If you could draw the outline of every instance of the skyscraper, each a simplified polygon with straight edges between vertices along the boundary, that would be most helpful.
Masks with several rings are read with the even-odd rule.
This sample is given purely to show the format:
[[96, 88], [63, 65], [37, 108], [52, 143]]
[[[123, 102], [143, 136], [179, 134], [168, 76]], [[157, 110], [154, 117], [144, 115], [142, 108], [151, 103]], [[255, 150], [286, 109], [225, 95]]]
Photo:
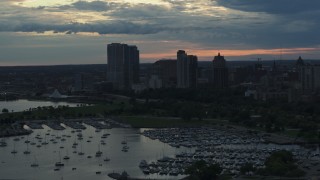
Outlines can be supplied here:
[[218, 56], [215, 56], [213, 60], [213, 84], [215, 88], [224, 88], [228, 87], [228, 69], [226, 66], [226, 61], [224, 58], [224, 56], [221, 56], [219, 52]]
[[169, 60], [161, 59], [163, 60], [156, 61], [152, 66], [152, 70], [151, 74], [154, 75], [155, 75], [160, 78], [162, 82], [162, 86], [165, 88], [169, 88], [176, 87], [177, 83], [177, 61], [175, 60]]
[[108, 66], [107, 77], [108, 81], [112, 82], [114, 89], [125, 90], [129, 90], [134, 83], [138, 83], [139, 81], [139, 51], [137, 47], [135, 46], [130, 46], [126, 44], [114, 43], [107, 45], [108, 57]]
[[319, 92], [320, 88], [320, 66], [318, 65], [312, 65], [309, 64], [302, 66], [300, 72], [300, 81], [302, 86], [302, 90], [304, 94], [310, 94], [315, 92]]
[[180, 49], [177, 53], [177, 84], [178, 88], [196, 88], [197, 84], [197, 73], [198, 63], [197, 56], [189, 55], [187, 55], [185, 51], [181, 50]]

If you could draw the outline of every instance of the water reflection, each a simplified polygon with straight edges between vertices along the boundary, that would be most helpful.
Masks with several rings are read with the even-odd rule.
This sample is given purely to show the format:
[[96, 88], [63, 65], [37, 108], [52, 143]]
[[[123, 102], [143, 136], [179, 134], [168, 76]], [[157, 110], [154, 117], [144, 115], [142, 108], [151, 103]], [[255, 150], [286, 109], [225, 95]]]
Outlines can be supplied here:
[[[95, 129], [90, 126], [84, 125], [88, 128], [82, 131], [83, 139], [78, 141], [77, 132], [69, 128], [62, 131], [56, 131], [44, 126], [44, 130], [36, 130], [29, 136], [12, 137], [4, 139], [8, 146], [0, 148], [0, 170], [1, 178], [28, 179], [80, 179], [108, 179], [107, 174], [113, 172], [121, 172], [125, 170], [132, 177], [147, 178], [167, 179], [169, 176], [151, 175], [146, 177], [138, 167], [141, 160], [154, 161], [164, 156], [173, 156], [178, 153], [192, 151], [187, 148], [173, 148], [157, 140], [152, 140], [139, 134], [144, 129], [116, 129], [104, 130], [100, 132], [95, 132]], [[127, 142], [128, 152], [122, 152], [123, 144], [120, 143], [125, 139]], [[104, 139], [105, 145], [101, 145], [102, 135], [110, 132], [111, 135]], [[58, 170], [55, 163], [60, 161], [65, 165]], [[102, 154], [99, 158], [95, 156], [100, 147]], [[37, 167], [30, 167], [35, 162], [40, 165]], [[14, 149], [18, 152], [15, 154], [10, 154]], [[64, 160], [65, 155], [71, 158], [68, 160]], [[75, 142], [78, 144], [75, 148], [72, 148]], [[23, 154], [28, 149], [30, 154]], [[83, 152], [85, 155], [79, 155], [78, 152]], [[107, 158], [110, 158], [110, 161], [103, 161]], [[99, 171], [102, 174], [95, 174]], [[28, 139], [29, 143], [25, 143]], [[45, 145], [46, 141], [49, 144]]]

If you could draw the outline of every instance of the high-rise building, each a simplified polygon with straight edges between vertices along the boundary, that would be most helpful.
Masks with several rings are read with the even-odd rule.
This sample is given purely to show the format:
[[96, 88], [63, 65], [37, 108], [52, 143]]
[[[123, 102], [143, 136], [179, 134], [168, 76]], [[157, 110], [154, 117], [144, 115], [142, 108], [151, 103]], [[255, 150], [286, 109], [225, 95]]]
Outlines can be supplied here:
[[197, 84], [197, 73], [198, 63], [197, 56], [189, 55], [187, 55], [185, 51], [181, 50], [180, 49], [177, 53], [177, 87], [180, 88], [196, 88]]
[[114, 43], [107, 45], [108, 57], [108, 65], [107, 78], [109, 82], [112, 82], [114, 89], [125, 90], [131, 89], [132, 85], [139, 82], [139, 51], [137, 47], [135, 46], [130, 46], [126, 44]]
[[165, 59], [157, 61], [152, 65], [152, 70], [151, 75], [154, 75], [158, 77], [162, 82], [162, 86], [165, 88], [169, 88], [176, 87], [177, 81], [177, 62], [176, 60], [168, 59]]
[[303, 93], [305, 94], [309, 94], [320, 90], [320, 66], [318, 65], [305, 65], [301, 67], [301, 69], [300, 74], [301, 72], [300, 79]]
[[213, 84], [215, 88], [224, 88], [228, 87], [228, 69], [226, 65], [226, 61], [223, 55], [222, 57], [219, 52], [218, 56], [215, 56], [213, 60]]

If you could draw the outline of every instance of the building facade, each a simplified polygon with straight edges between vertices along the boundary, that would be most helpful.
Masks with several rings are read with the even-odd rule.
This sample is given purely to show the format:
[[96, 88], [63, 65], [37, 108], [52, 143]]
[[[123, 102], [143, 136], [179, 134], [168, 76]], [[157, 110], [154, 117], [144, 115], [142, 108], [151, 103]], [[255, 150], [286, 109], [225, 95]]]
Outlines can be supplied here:
[[300, 74], [301, 80], [301, 84], [302, 90], [304, 94], [308, 94], [312, 93], [317, 92], [320, 90], [320, 66], [318, 65], [306, 65], [301, 67], [301, 72], [300, 70], [301, 76]]
[[197, 77], [198, 61], [197, 56], [191, 55], [187, 55], [186, 51], [180, 50], [177, 53], [177, 87], [180, 88], [196, 88], [197, 86]]
[[228, 82], [228, 69], [226, 65], [226, 61], [223, 55], [222, 57], [219, 52], [218, 56], [215, 56], [213, 60], [213, 86], [216, 88], [224, 88], [228, 87], [229, 83]]
[[108, 66], [107, 77], [108, 81], [112, 83], [114, 89], [123, 90], [127, 90], [131, 89], [132, 85], [139, 82], [139, 51], [137, 47], [135, 46], [130, 46], [126, 44], [114, 43], [107, 45], [108, 58], [107, 60]]
[[167, 59], [169, 60], [160, 60], [155, 62], [152, 66], [152, 70], [151, 75], [159, 77], [159, 78], [162, 82], [162, 87], [165, 88], [172, 88], [176, 87], [177, 83], [177, 60]]

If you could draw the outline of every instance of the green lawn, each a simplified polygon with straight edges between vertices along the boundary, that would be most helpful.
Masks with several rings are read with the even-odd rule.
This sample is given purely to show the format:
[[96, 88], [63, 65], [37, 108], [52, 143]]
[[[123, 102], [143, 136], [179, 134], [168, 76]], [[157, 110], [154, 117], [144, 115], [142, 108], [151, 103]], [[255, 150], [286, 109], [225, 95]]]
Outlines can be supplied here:
[[296, 138], [299, 133], [299, 130], [291, 129], [287, 130], [286, 130], [282, 133], [285, 135], [289, 137]]
[[122, 121], [129, 124], [133, 127], [138, 128], [157, 128], [176, 127], [195, 127], [200, 126], [205, 124], [205, 122], [203, 121], [194, 120], [186, 121], [179, 118], [156, 117], [147, 116], [123, 116], [119, 117]]

